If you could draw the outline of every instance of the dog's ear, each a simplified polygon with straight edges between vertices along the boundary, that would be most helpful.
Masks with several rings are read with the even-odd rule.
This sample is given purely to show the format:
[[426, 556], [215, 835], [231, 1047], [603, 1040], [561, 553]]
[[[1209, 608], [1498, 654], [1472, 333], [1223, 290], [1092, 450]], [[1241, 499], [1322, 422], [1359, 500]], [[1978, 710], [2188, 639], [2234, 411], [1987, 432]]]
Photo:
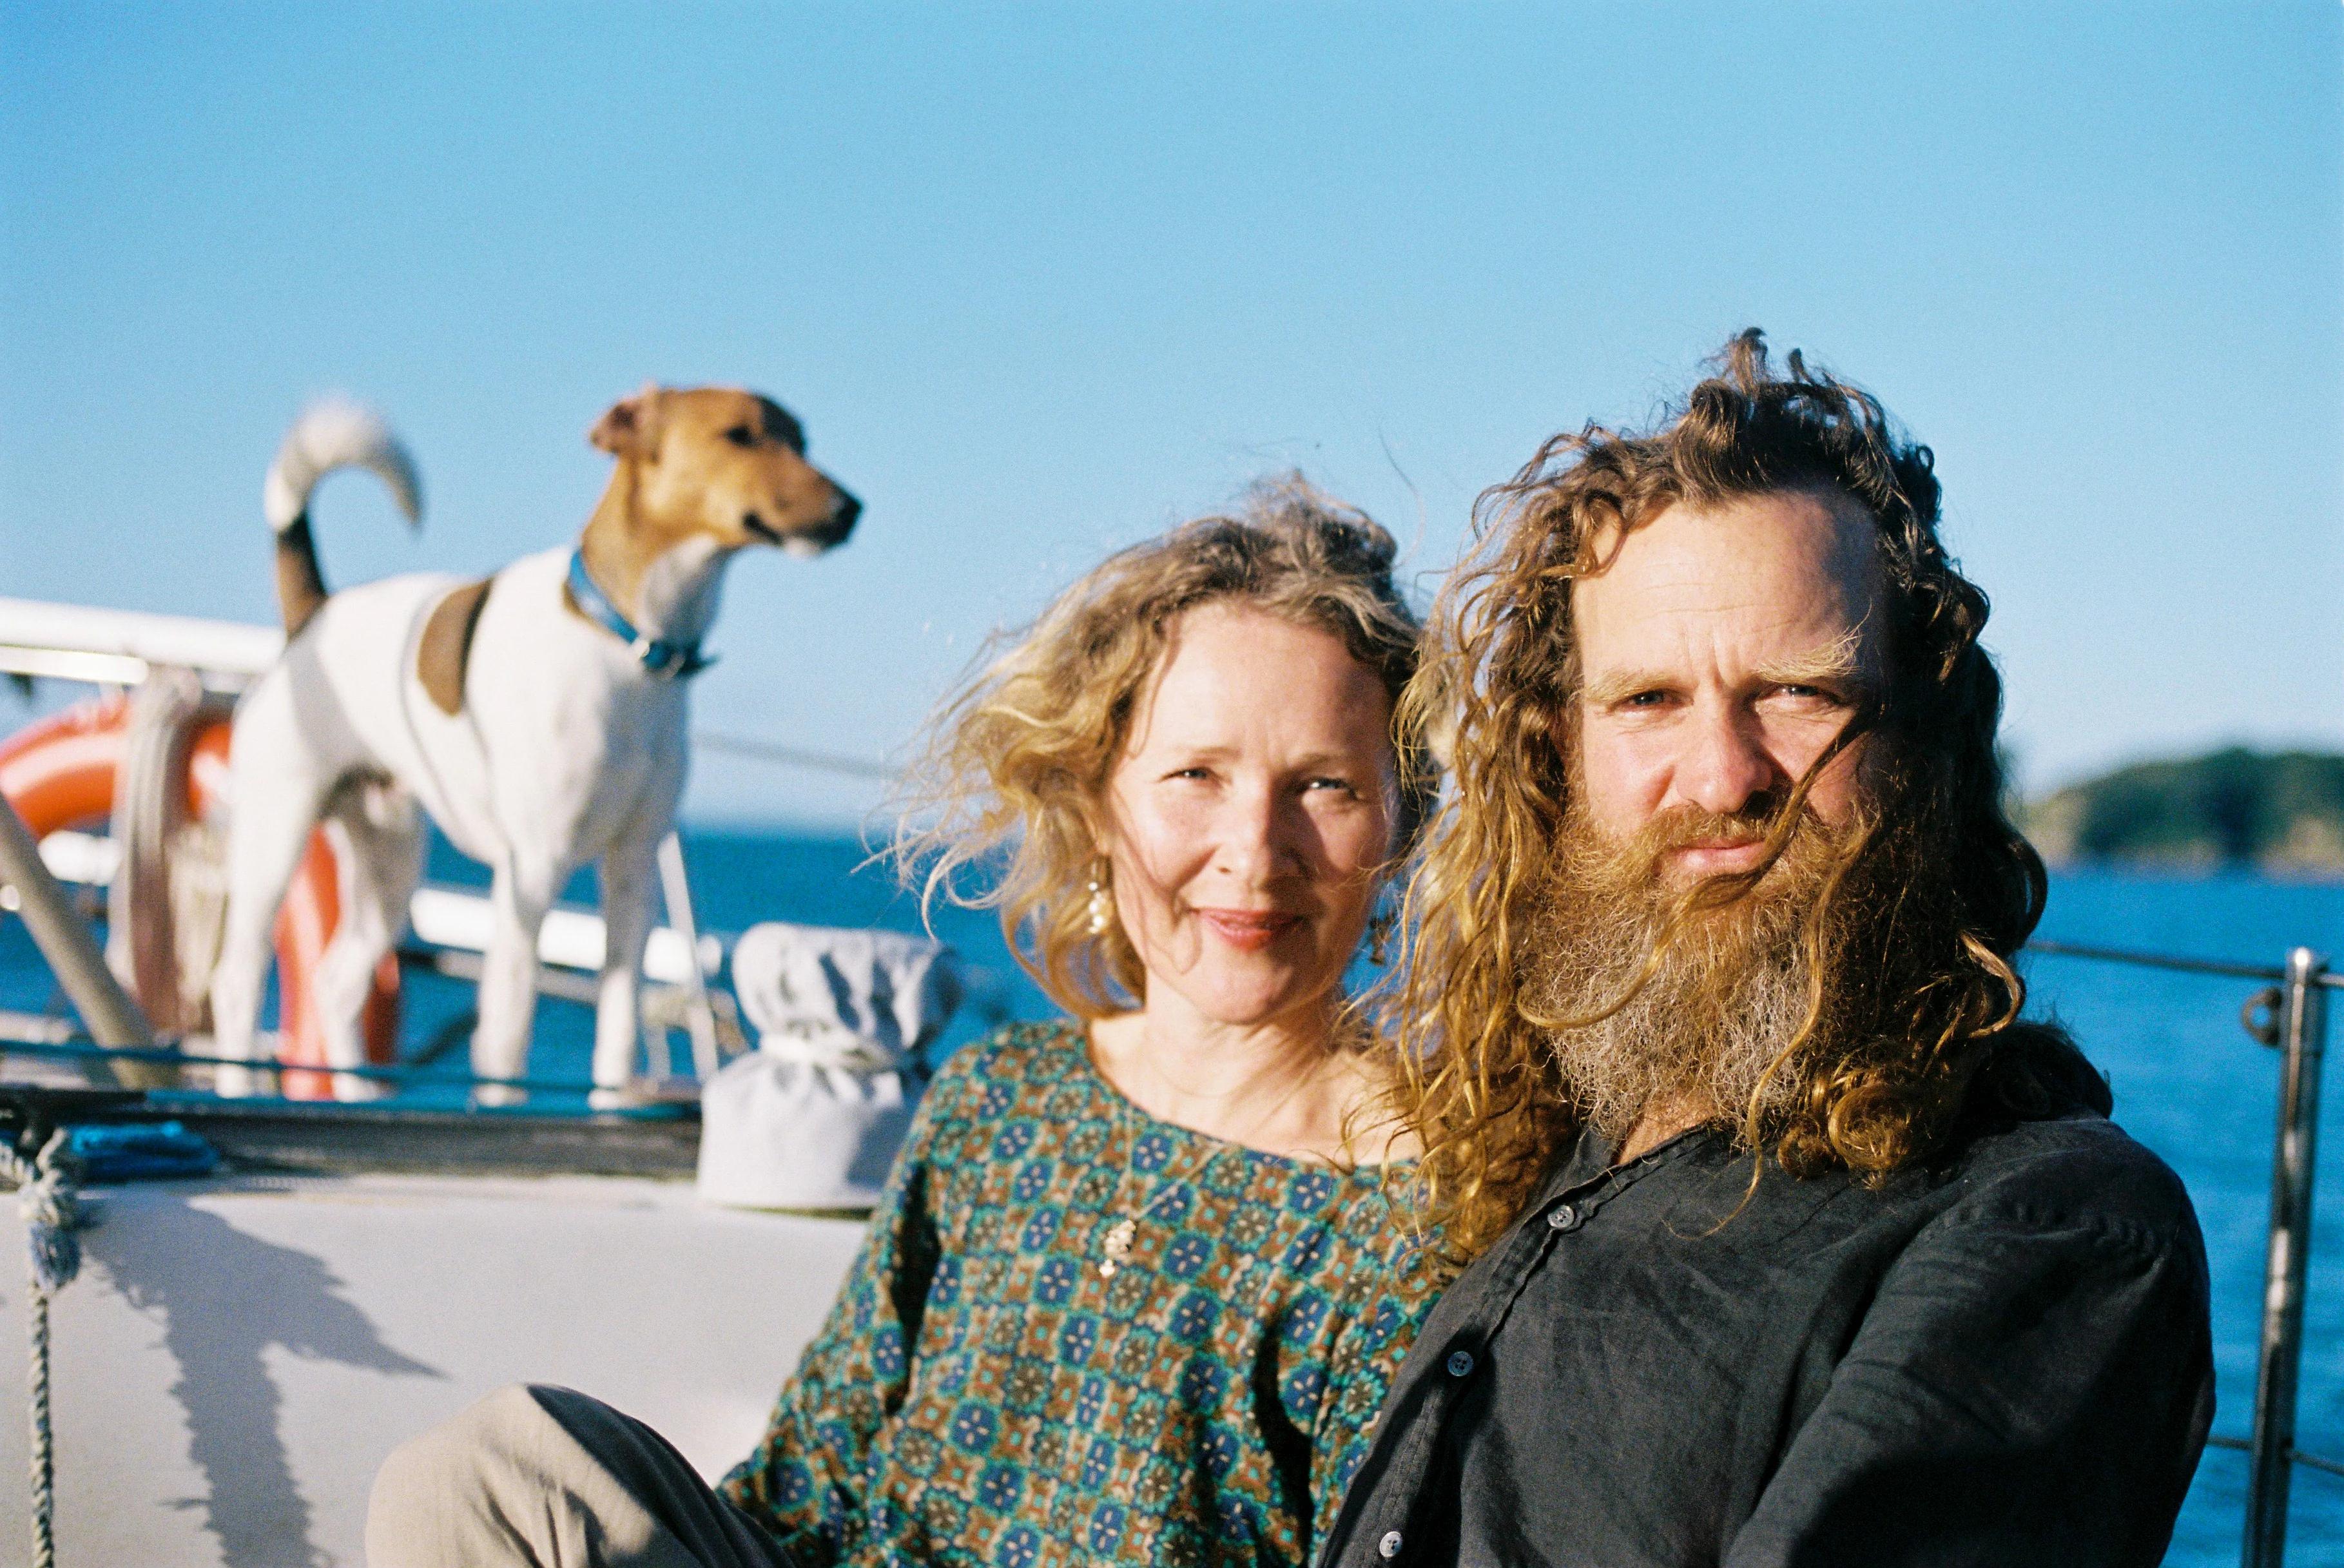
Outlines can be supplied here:
[[647, 456], [657, 450], [657, 426], [661, 389], [655, 382], [647, 382], [640, 392], [615, 404], [603, 414], [590, 431], [590, 443], [615, 456]]

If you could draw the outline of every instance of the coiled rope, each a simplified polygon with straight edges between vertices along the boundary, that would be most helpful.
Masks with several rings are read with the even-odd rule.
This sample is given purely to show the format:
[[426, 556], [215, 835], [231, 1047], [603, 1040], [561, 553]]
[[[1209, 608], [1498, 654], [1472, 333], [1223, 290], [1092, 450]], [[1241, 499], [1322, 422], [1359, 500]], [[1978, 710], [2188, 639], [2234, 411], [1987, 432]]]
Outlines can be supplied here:
[[29, 1288], [26, 1307], [29, 1348], [28, 1403], [34, 1568], [55, 1568], [53, 1465], [50, 1382], [49, 1298], [76, 1279], [81, 1263], [80, 1229], [96, 1222], [94, 1207], [84, 1204], [75, 1189], [75, 1158], [66, 1151], [66, 1132], [62, 1128], [53, 1133], [35, 1158], [28, 1160], [0, 1140], [0, 1176], [16, 1186], [30, 1252]]

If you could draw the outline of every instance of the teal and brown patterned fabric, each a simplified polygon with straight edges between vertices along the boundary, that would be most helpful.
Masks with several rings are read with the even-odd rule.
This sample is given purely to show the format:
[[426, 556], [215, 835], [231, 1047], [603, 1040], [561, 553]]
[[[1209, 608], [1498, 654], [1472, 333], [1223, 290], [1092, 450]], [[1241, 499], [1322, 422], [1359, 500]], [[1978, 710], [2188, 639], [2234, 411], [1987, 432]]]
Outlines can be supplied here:
[[[1346, 1172], [1246, 1149], [1147, 1117], [1098, 1077], [1079, 1031], [1066, 1025], [1015, 1025], [959, 1053], [931, 1087], [841, 1297], [780, 1398], [765, 1440], [722, 1485], [808, 1565], [926, 1563], [1035, 1568], [1090, 1563], [1307, 1564], [1360, 1459], [1388, 1383], [1430, 1302], [1426, 1275], [1376, 1168]], [[1116, 1220], [1143, 1211], [1125, 1264], [1103, 1274]]]

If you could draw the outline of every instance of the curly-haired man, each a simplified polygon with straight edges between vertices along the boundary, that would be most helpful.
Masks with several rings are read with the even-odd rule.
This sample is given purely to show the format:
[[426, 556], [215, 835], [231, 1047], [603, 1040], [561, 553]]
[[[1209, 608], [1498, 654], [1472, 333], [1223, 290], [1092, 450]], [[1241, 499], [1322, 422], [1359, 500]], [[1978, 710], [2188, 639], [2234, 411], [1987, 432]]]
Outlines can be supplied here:
[[2206, 1438], [2212, 1400], [2203, 1243], [2178, 1179], [2108, 1121], [2107, 1088], [2059, 1030], [2019, 1019], [2024, 987], [2011, 963], [2043, 909], [2044, 870], [2000, 807], [1999, 681], [1979, 641], [1987, 602], [1944, 553], [1931, 453], [1898, 435], [1870, 395], [1790, 359], [1779, 373], [1752, 331], [1658, 430], [1560, 435], [1485, 502], [1475, 555], [1443, 592], [1412, 702], [1456, 777], [1409, 900], [1420, 923], [1399, 998], [1424, 1193], [1457, 1280], [1417, 1340], [1321, 1563], [1356, 1563], [2155, 1564]]

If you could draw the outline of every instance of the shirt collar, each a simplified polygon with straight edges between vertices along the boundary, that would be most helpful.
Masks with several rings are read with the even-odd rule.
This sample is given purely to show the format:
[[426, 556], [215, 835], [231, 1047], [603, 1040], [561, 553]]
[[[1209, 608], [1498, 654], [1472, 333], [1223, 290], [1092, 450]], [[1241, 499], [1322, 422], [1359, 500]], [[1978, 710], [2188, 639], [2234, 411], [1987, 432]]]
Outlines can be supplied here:
[[1610, 1140], [1591, 1126], [1581, 1126], [1544, 1183], [1537, 1204], [1541, 1207], [1570, 1190], [1608, 1180], [1612, 1188], [1623, 1188], [1649, 1171], [1672, 1162], [1723, 1136], [1717, 1128], [1702, 1126], [1686, 1130], [1639, 1156], [1636, 1159], [1614, 1165], [1612, 1159]]

